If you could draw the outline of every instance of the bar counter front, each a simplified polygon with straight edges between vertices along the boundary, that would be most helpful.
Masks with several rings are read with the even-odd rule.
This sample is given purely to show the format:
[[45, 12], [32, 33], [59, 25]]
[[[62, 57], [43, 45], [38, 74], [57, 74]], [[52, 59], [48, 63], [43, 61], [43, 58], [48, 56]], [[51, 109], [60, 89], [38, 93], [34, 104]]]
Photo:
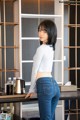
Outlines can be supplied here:
[[[35, 95], [31, 98], [25, 98], [27, 93], [26, 94], [22, 94], [8, 95], [3, 95], [5, 94], [0, 95], [0, 104], [9, 103], [14, 103], [19, 107], [16, 107], [14, 117], [13, 115], [13, 120], [22, 120], [24, 119], [20, 117], [20, 113], [21, 115], [20, 110], [20, 102], [26, 102], [27, 104], [31, 102], [35, 102], [36, 101], [37, 103], [38, 98], [37, 100], [37, 95]], [[70, 92], [61, 92], [60, 100], [79, 100], [80, 98], [80, 91], [74, 91], [72, 92], [68, 91]], [[25, 118], [24, 120], [26, 120]]]

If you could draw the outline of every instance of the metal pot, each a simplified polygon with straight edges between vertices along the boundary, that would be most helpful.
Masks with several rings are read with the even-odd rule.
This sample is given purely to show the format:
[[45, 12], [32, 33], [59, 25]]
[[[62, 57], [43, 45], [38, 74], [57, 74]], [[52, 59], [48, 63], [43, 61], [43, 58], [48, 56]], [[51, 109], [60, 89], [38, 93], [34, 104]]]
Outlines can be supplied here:
[[25, 92], [25, 81], [22, 79], [16, 79], [15, 89], [15, 93], [20, 94], [26, 93]]

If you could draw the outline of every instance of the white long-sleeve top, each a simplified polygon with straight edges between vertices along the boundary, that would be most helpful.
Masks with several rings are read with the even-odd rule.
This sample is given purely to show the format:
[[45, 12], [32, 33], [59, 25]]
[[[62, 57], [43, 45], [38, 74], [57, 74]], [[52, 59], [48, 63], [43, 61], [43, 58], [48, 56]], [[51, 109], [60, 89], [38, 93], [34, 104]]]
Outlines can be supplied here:
[[33, 64], [31, 78], [31, 85], [29, 91], [29, 93], [36, 92], [36, 78], [37, 72], [52, 72], [53, 60], [54, 54], [53, 47], [49, 46], [51, 45], [41, 44], [43, 45], [40, 45], [37, 49], [35, 54], [33, 58]]

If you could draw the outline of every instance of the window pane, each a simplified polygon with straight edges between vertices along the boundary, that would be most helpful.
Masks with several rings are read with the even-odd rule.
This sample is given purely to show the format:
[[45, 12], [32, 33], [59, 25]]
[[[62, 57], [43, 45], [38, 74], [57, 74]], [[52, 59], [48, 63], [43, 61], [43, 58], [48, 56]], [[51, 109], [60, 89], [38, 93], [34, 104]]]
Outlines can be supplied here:
[[27, 18], [29, 19], [23, 18], [22, 21], [22, 37], [34, 37], [38, 36], [38, 19], [31, 19]]
[[43, 14], [54, 14], [54, 1], [48, 0], [40, 0], [40, 13]]
[[22, 42], [22, 60], [32, 60], [37, 48], [39, 45], [39, 40], [25, 40], [23, 41]]
[[23, 74], [22, 78], [27, 82], [30, 82], [31, 81], [31, 77], [32, 65], [34, 63], [23, 63], [22, 68], [22, 76]]
[[12, 26], [6, 26], [6, 45], [9, 46], [14, 46], [14, 27]]
[[22, 13], [33, 14], [31, 13], [36, 14], [38, 13], [38, 0], [22, 0], [21, 4], [22, 6], [21, 5], [22, 9]]
[[13, 20], [13, 14], [14, 16], [13, 11], [13, 3], [11, 2], [4, 2], [6, 3], [5, 6], [5, 10], [6, 8], [5, 13], [6, 17], [5, 15], [6, 22], [13, 22], [14, 18]]
[[9, 47], [6, 51], [6, 61], [7, 65], [6, 63], [7, 70], [8, 69], [14, 68], [14, 49], [9, 49]]
[[62, 51], [62, 40], [60, 39], [58, 39], [56, 43], [55, 50], [55, 57], [54, 55], [56, 61], [57, 60], [61, 60], [62, 58], [62, 53], [61, 55]]
[[[53, 74], [54, 79], [58, 82], [62, 82], [62, 70], [61, 61], [60, 63], [56, 62], [53, 64], [52, 76]], [[57, 71], [57, 72], [56, 73], [56, 71]]]

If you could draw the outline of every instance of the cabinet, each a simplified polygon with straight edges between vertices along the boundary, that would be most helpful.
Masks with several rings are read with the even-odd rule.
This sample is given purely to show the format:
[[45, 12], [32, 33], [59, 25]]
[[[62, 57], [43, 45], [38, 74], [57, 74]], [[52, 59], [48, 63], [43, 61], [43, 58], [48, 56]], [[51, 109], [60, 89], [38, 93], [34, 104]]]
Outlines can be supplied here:
[[[71, 81], [72, 84], [77, 85], [77, 89], [80, 90], [80, 86], [79, 82], [80, 76], [80, 62], [79, 64], [80, 58], [80, 54], [79, 56], [80, 48], [80, 43], [79, 41], [80, 37], [79, 32], [80, 34], [80, 18], [79, 14], [80, 8], [80, 1], [78, 0], [72, 0], [74, 1], [68, 0], [70, 1], [66, 1], [62, 2], [64, 3], [64, 54], [66, 57], [66, 59], [64, 63], [64, 81], [68, 82], [67, 81], [67, 80]], [[80, 108], [79, 103], [80, 105], [80, 100], [76, 101], [69, 101], [69, 109], [67, 111], [68, 116], [69, 114], [70, 120], [79, 120], [80, 118], [79, 110]], [[76, 110], [77, 108], [77, 112]]]
[[8, 77], [19, 77], [20, 73], [20, 64], [19, 60], [20, 62], [19, 47], [19, 1], [17, 0], [0, 0], [0, 87], [3, 88], [4, 88], [4, 86], [6, 82]]
[[[19, 0], [0, 0], [0, 91], [4, 91], [5, 87], [5, 83], [7, 82], [8, 77], [12, 77], [11, 78], [15, 77], [19, 77], [20, 75], [20, 55], [19, 48], [20, 50], [19, 44], [20, 46], [19, 37], [19, 31], [20, 27], [19, 22]], [[12, 106], [14, 105], [10, 104], [11, 107], [14, 107]], [[3, 106], [6, 107], [7, 107], [7, 103], [6, 105]], [[16, 109], [16, 106], [15, 107]]]
[[[57, 80], [58, 84], [64, 84], [63, 76], [64, 72], [63, 66], [64, 62], [63, 57], [63, 24], [64, 24], [63, 19], [63, 4], [61, 4], [60, 5], [59, 0], [28, 0], [30, 1], [25, 0], [21, 0], [21, 14], [20, 12], [21, 19], [20, 17], [21, 25], [20, 41], [21, 53], [21, 66], [20, 73], [21, 77], [25, 80], [26, 84], [26, 92], [28, 91], [30, 84], [31, 76], [31, 72], [33, 61], [33, 55], [34, 55], [36, 50], [39, 45], [38, 30], [37, 30], [38, 25], [42, 20], [46, 19], [50, 19], [54, 21], [56, 21], [55, 22], [57, 26], [58, 35], [57, 37], [57, 41], [55, 53], [55, 59], [53, 60], [54, 64], [53, 70], [52, 73], [56, 80]], [[57, 109], [57, 113], [59, 109], [60, 112], [59, 116], [55, 116], [58, 117], [55, 119], [62, 119], [60, 120], [64, 119], [62, 118], [64, 113], [63, 103], [61, 101]], [[22, 110], [27, 109], [26, 104], [23, 104], [22, 106]], [[33, 108], [31, 103], [31, 108], [35, 110], [37, 109], [33, 103]], [[61, 115], [62, 113], [62, 117]], [[29, 110], [29, 107], [28, 108]]]

